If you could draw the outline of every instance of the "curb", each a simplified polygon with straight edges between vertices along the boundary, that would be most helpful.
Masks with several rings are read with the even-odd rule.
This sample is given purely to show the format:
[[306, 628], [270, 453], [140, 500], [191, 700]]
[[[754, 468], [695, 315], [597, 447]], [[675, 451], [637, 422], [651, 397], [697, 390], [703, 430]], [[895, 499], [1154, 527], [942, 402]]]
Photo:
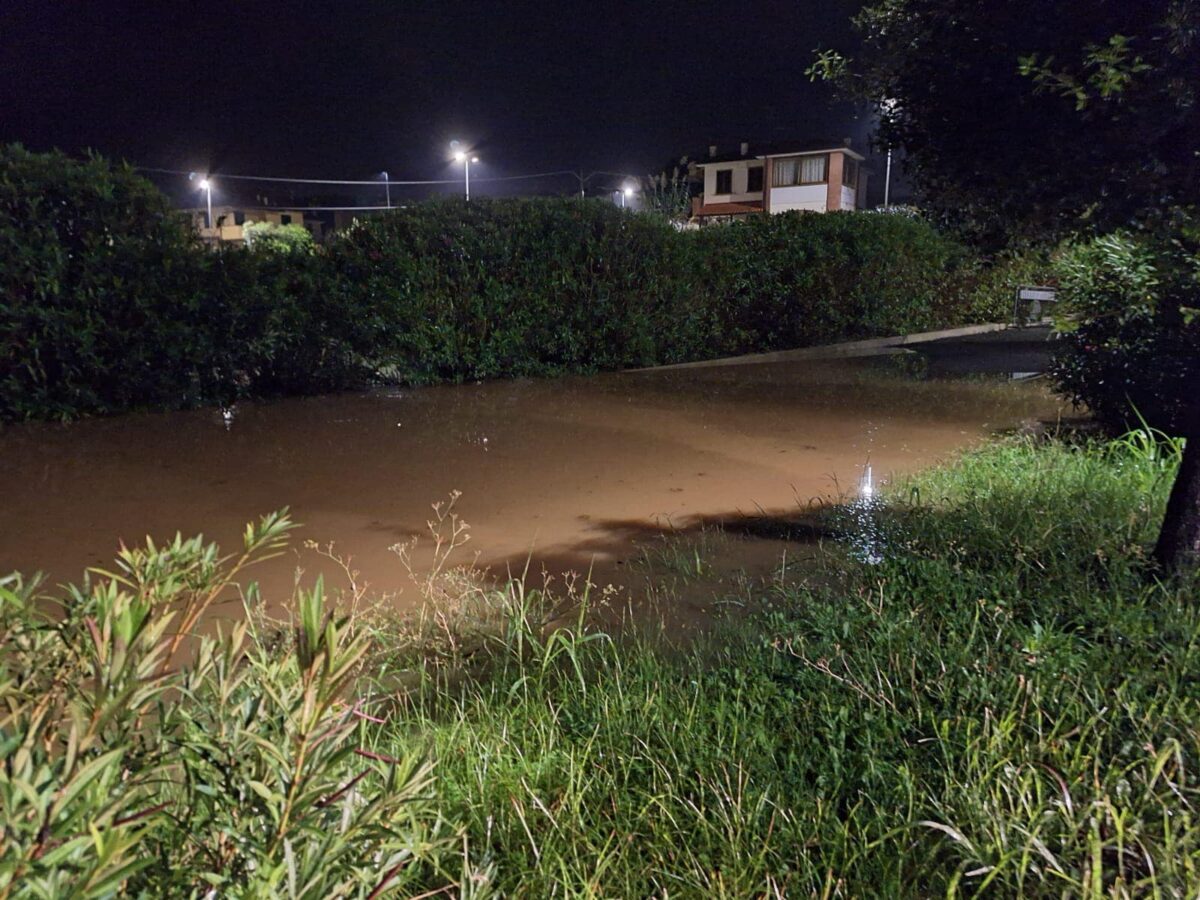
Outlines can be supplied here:
[[885, 355], [908, 346], [947, 339], [985, 334], [1008, 330], [1013, 326], [999, 322], [889, 337], [868, 339], [790, 350], [744, 355], [719, 359], [623, 370], [622, 374], [722, 366], [748, 365], [805, 360], [833, 359]]

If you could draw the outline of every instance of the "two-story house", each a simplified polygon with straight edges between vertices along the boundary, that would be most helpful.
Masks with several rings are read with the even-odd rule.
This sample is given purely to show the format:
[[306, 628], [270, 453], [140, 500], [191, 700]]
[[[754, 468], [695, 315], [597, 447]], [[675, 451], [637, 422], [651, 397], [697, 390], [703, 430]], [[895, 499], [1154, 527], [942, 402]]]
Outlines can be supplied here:
[[846, 145], [821, 141], [754, 147], [742, 142], [737, 154], [719, 155], [715, 146], [709, 148], [709, 156], [695, 166], [703, 182], [702, 194], [692, 200], [692, 223], [699, 225], [756, 215], [798, 210], [822, 212], [859, 209], [865, 197], [867, 173], [861, 164], [865, 158]]

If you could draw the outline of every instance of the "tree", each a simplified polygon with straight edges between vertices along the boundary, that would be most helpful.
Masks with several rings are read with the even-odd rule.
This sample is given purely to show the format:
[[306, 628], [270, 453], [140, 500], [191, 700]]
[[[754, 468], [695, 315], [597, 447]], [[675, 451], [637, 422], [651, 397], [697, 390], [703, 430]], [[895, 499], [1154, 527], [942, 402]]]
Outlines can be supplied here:
[[[1154, 236], [1166, 221], [1200, 202], [1200, 4], [1195, 0], [1086, 0], [982, 2], [975, 0], [876, 0], [853, 20], [863, 39], [862, 59], [853, 60], [835, 51], [821, 51], [809, 73], [832, 80], [853, 97], [880, 107], [879, 143], [905, 148], [908, 168], [926, 209], [987, 247], [1125, 228]], [[1180, 570], [1200, 564], [1200, 392], [1185, 378], [1172, 383], [1178, 412], [1170, 426], [1189, 440], [1173, 489], [1155, 555], [1168, 570]], [[1167, 345], [1189, 352], [1198, 345], [1195, 296], [1164, 289], [1153, 295], [1148, 321]], [[1192, 271], [1195, 261], [1170, 249], [1180, 242], [1167, 241], [1158, 265]], [[1187, 374], [1197, 362], [1179, 361]], [[1178, 277], [1171, 284], [1197, 284]], [[1128, 371], [1132, 394], [1136, 372]]]
[[1195, 115], [1200, 78], [1197, 48], [1200, 12], [1194, 0], [1069, 0], [986, 3], [975, 0], [882, 0], [865, 8], [854, 20], [863, 38], [863, 59], [851, 60], [833, 50], [820, 52], [810, 73], [834, 80], [846, 93], [880, 108], [878, 143], [905, 148], [907, 166], [926, 209], [985, 243], [1008, 244], [1015, 233], [1031, 237], [1064, 234], [1082, 226], [1109, 229], [1168, 206], [1195, 202], [1200, 181], [1200, 122]]

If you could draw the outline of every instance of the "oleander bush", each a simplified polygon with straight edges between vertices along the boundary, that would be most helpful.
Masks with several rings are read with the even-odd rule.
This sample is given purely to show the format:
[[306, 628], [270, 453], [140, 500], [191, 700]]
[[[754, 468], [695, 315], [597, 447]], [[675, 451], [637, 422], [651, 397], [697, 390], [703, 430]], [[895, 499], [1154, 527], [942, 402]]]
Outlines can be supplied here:
[[371, 751], [372, 707], [354, 686], [370, 639], [362, 627], [327, 607], [321, 584], [299, 594], [292, 629], [281, 636], [262, 631], [249, 617], [200, 637], [193, 632], [217, 604], [237, 598], [237, 579], [251, 563], [278, 552], [291, 525], [277, 514], [247, 529], [242, 550], [226, 558], [198, 538], [122, 550], [113, 573], [99, 574], [55, 598], [14, 574], [0, 582], [0, 897], [110, 898], [130, 896], [363, 897], [402, 892], [417, 878], [450, 880], [461, 875], [461, 850], [436, 807], [428, 755], [418, 750], [398, 757]]

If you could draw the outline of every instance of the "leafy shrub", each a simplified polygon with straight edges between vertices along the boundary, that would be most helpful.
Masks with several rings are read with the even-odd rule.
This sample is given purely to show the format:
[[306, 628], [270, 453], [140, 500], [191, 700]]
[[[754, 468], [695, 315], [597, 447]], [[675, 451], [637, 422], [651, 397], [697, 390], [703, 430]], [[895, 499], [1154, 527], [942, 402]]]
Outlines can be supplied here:
[[1057, 279], [1050, 249], [1039, 246], [1004, 251], [990, 259], [976, 259], [966, 266], [962, 274], [964, 295], [960, 313], [964, 322], [1006, 322], [1012, 319], [1016, 289], [1023, 285], [1055, 284]]
[[1053, 372], [1063, 392], [1077, 402], [1085, 403], [1099, 418], [1116, 427], [1142, 417], [1151, 425], [1173, 433], [1195, 433], [1200, 424], [1190, 418], [1194, 413], [1193, 395], [1200, 384], [1200, 322], [1195, 317], [1196, 296], [1200, 288], [1200, 225], [1194, 215], [1179, 214], [1157, 227], [1138, 233], [1108, 234], [1068, 248], [1057, 265], [1067, 314]]
[[294, 630], [282, 642], [244, 620], [213, 637], [188, 637], [249, 564], [279, 550], [291, 523], [279, 515], [247, 528], [242, 552], [225, 558], [199, 538], [121, 550], [117, 571], [70, 589], [61, 617], [46, 615], [47, 601], [16, 575], [0, 582], [0, 740], [6, 765], [0, 768], [0, 896], [11, 897], [217, 896], [362, 897], [405, 887], [416, 874], [435, 878], [448, 858], [447, 832], [432, 800], [430, 768], [419, 751], [399, 758], [371, 751], [376, 717], [348, 690], [367, 649], [367, 636], [352, 623], [326, 610], [321, 584], [299, 596]]
[[290, 253], [301, 252], [312, 252], [314, 248], [312, 234], [303, 226], [295, 224], [284, 225], [268, 222], [247, 222], [242, 229], [247, 246], [255, 250]]

